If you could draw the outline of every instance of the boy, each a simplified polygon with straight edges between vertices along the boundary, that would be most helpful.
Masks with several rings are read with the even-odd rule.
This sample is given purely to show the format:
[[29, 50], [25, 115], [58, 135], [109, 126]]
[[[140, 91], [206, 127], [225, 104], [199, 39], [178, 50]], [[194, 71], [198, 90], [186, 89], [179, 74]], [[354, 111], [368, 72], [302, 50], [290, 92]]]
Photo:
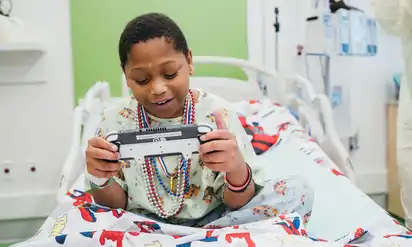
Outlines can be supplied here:
[[[150, 13], [138, 17], [129, 22], [120, 37], [119, 46], [120, 65], [126, 77], [128, 86], [133, 94], [133, 98], [109, 109], [105, 112], [98, 132], [98, 136], [90, 140], [86, 153], [86, 186], [91, 188], [94, 199], [97, 204], [113, 208], [120, 208], [173, 224], [202, 227], [206, 225], [221, 226], [235, 225], [275, 216], [284, 213], [298, 212], [302, 217], [310, 215], [313, 197], [312, 191], [301, 180], [287, 179], [277, 182], [268, 182], [264, 184], [264, 177], [261, 169], [255, 160], [255, 154], [246, 134], [239, 121], [235, 112], [230, 110], [230, 104], [215, 96], [198, 89], [189, 89], [189, 79], [193, 72], [192, 54], [181, 30], [171, 19], [162, 14]], [[194, 155], [190, 160], [185, 160], [180, 157], [166, 157], [146, 160], [145, 165], [134, 162], [116, 162], [119, 158], [117, 147], [104, 140], [105, 135], [111, 131], [149, 127], [160, 127], [168, 125], [193, 124], [198, 122], [212, 124], [216, 130], [204, 136], [204, 141], [213, 140], [200, 146], [200, 155]]]

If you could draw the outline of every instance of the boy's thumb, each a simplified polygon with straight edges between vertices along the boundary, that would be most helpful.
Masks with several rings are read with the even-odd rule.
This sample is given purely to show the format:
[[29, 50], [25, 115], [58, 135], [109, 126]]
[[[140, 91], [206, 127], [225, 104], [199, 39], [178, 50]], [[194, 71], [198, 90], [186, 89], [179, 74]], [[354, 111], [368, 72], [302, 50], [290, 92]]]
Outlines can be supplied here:
[[218, 130], [219, 129], [226, 129], [226, 125], [221, 112], [219, 111], [215, 111], [214, 114], [216, 125]]

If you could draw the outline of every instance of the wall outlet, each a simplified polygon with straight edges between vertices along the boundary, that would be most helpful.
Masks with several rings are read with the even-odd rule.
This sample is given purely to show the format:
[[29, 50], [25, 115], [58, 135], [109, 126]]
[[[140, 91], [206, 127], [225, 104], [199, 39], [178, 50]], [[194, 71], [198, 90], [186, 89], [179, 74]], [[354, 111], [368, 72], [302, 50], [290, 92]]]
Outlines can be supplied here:
[[1, 177], [7, 180], [7, 179], [11, 179], [11, 178], [13, 174], [13, 162], [9, 160], [3, 160], [1, 164], [0, 177]]
[[32, 173], [34, 174], [36, 173], [38, 169], [37, 164], [37, 162], [33, 160], [28, 160], [27, 163], [27, 168], [26, 168], [28, 173]]
[[359, 132], [357, 131], [354, 135], [349, 137], [349, 151], [352, 153], [356, 151], [360, 148], [359, 143]]

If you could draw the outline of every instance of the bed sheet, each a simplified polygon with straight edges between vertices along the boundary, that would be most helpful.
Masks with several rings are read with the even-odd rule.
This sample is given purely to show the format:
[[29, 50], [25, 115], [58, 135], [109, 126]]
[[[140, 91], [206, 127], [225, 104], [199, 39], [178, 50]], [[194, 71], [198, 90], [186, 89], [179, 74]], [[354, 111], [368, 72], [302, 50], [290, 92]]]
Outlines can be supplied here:
[[351, 181], [335, 170], [318, 164], [297, 149], [296, 140], [290, 139], [274, 149], [257, 158], [265, 165], [265, 170], [266, 178], [274, 179], [293, 175], [305, 178], [314, 191], [315, 195], [314, 204], [311, 219], [307, 227], [308, 233], [315, 237], [321, 237], [328, 240], [338, 239], [344, 233], [350, 232], [356, 228], [370, 229], [378, 233], [390, 232], [398, 228], [399, 223], [395, 220], [383, 209], [359, 189], [353, 185]]
[[[259, 154], [260, 163], [264, 164], [266, 177], [272, 179], [293, 175], [303, 176], [312, 186], [315, 192], [314, 213], [308, 226], [308, 232], [314, 236], [321, 236], [329, 240], [337, 239], [344, 232], [348, 232], [357, 227], [366, 227], [371, 225], [382, 227], [382, 231], [387, 231], [384, 226], [393, 226], [393, 219], [378, 205], [360, 190], [348, 179], [341, 173], [336, 165], [323, 151], [319, 146], [316, 139], [310, 136], [302, 127], [289, 109], [269, 99], [238, 102], [234, 104], [235, 109], [240, 115], [245, 117], [248, 128], [254, 128], [252, 135], [276, 136], [276, 142], [267, 150]], [[336, 220], [337, 224], [330, 228], [330, 223]]]
[[315, 137], [310, 135], [310, 128], [307, 130], [301, 126], [298, 120], [298, 116], [290, 109], [268, 98], [258, 100], [242, 101], [233, 103], [233, 109], [237, 112], [246, 132], [250, 137], [251, 142], [257, 155], [261, 155], [271, 149], [275, 148], [285, 140], [292, 138], [298, 142], [295, 142], [297, 149], [304, 153], [317, 163], [321, 165], [339, 171], [338, 167], [320, 147]]

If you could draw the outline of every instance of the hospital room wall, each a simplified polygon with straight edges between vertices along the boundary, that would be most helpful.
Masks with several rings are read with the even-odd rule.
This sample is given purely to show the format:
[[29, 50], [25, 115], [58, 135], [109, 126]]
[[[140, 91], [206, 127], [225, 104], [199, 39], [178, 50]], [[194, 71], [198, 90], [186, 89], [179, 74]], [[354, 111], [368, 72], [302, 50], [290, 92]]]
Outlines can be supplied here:
[[[342, 85], [346, 88], [350, 86], [349, 95], [350, 118], [353, 125], [359, 128], [359, 141], [360, 149], [353, 156], [354, 165], [358, 177], [359, 185], [365, 192], [372, 194], [378, 194], [387, 192], [386, 171], [386, 118], [387, 86], [393, 73], [402, 71], [403, 61], [401, 55], [401, 47], [399, 39], [390, 36], [378, 29], [379, 44], [377, 57], [352, 58], [335, 56], [332, 60], [333, 71], [338, 72], [330, 77], [334, 83]], [[273, 0], [255, 1], [251, 0], [249, 4], [254, 6], [248, 9], [250, 18], [255, 18], [255, 22], [264, 26], [263, 30], [257, 28], [250, 31], [249, 38], [249, 46], [255, 47], [260, 46], [265, 48], [256, 50], [255, 60], [274, 69], [275, 39], [273, 24], [274, 18], [274, 7], [278, 6], [280, 10], [280, 21], [281, 27], [279, 37], [279, 54], [280, 60], [279, 67], [280, 71], [286, 73], [303, 72], [303, 59], [297, 56], [296, 45], [302, 41], [302, 36], [295, 31], [299, 26], [297, 22], [297, 14], [302, 0]], [[367, 15], [373, 16], [370, 0], [357, 0], [350, 3], [366, 11]], [[315, 65], [311, 64], [311, 68], [315, 69]]]
[[[122, 0], [120, 5], [118, 1], [109, 1], [102, 4], [100, 0], [71, 0], [72, 31], [75, 87], [75, 100], [83, 97], [88, 89], [97, 81], [106, 81], [110, 84], [112, 95], [121, 96], [121, 72], [117, 51], [118, 41], [120, 34], [126, 23], [137, 15], [150, 12], [160, 12], [168, 15], [175, 20], [183, 30], [194, 55], [226, 56], [247, 59], [248, 53], [246, 30], [246, 0], [210, 0], [206, 1], [192, 0], [167, 1], [163, 0]], [[243, 72], [236, 68], [212, 65], [195, 66], [195, 75], [231, 76], [237, 78], [245, 78]]]
[[[73, 105], [73, 84], [71, 50], [69, 7], [69, 0], [18, 0], [13, 2], [14, 6], [12, 14], [24, 22], [27, 30], [31, 33], [45, 51], [44, 56], [35, 62], [45, 65], [36, 75], [39, 81], [32, 81], [32, 76], [13, 81], [14, 84], [4, 85], [0, 83], [1, 142], [0, 147], [0, 239], [32, 236], [44, 219], [36, 220], [36, 217], [44, 217], [49, 214], [55, 205], [55, 194], [59, 183], [62, 166], [70, 146]], [[31, 220], [7, 222], [1, 221], [4, 215], [20, 218], [30, 217]], [[4, 55], [11, 58], [28, 55], [23, 51], [19, 52], [11, 51]], [[17, 59], [10, 59], [8, 72], [12, 72], [19, 64]], [[27, 42], [27, 48], [37, 49], [38, 45]], [[11, 74], [19, 79], [22, 74]], [[4, 168], [9, 168], [9, 173], [4, 172]], [[23, 59], [22, 63], [29, 63]], [[32, 166], [36, 168], [34, 172]]]

